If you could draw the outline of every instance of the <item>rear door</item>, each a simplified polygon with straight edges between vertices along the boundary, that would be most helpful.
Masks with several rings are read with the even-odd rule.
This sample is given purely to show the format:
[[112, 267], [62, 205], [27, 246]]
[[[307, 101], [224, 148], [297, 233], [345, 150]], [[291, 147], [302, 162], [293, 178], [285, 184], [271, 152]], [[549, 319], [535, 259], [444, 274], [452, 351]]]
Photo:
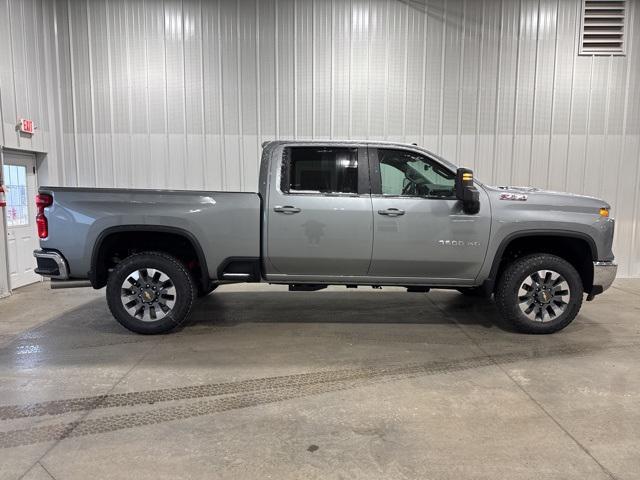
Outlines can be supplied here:
[[7, 205], [5, 209], [7, 226], [7, 242], [10, 288], [14, 289], [37, 281], [42, 278], [34, 272], [35, 263], [33, 252], [39, 246], [35, 221], [36, 212], [35, 205], [35, 198], [37, 191], [37, 186], [35, 170], [35, 156], [31, 154], [4, 151], [3, 180], [6, 193]]
[[272, 167], [271, 174], [276, 180], [270, 185], [266, 216], [266, 243], [267, 275], [292, 275], [308, 277], [345, 276], [366, 276], [371, 259], [373, 222], [366, 148], [343, 146], [299, 145], [281, 146], [272, 155], [280, 160]]
[[421, 280], [440, 284], [456, 283], [460, 280], [473, 280], [479, 272], [486, 252], [490, 226], [490, 209], [488, 199], [484, 190], [480, 189], [481, 211], [474, 215], [464, 214], [461, 203], [455, 198], [454, 191], [455, 173], [433, 159], [420, 152], [398, 148], [369, 149], [369, 158], [371, 162], [372, 200], [374, 219], [374, 239], [372, 260], [369, 275], [377, 277], [394, 277], [415, 278], [417, 282]]

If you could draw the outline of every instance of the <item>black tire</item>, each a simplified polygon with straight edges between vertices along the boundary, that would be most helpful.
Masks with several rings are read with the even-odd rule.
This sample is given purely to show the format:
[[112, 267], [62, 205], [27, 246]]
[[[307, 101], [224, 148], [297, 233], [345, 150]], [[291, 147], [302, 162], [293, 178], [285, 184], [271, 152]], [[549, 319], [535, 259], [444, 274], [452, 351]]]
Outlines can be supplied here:
[[[192, 277], [186, 269], [176, 258], [161, 252], [142, 252], [131, 256], [119, 263], [111, 273], [108, 279], [106, 291], [107, 303], [112, 314], [121, 325], [135, 333], [146, 334], [156, 334], [167, 333], [184, 322], [188, 316], [195, 299], [197, 290]], [[145, 321], [133, 315], [128, 311], [123, 302], [123, 284], [137, 272], [141, 272], [147, 269], [152, 269], [160, 271], [170, 279], [172, 291], [176, 290], [172, 305], [168, 312], [160, 312], [164, 315], [161, 319], [155, 320], [149, 319]], [[134, 294], [129, 297], [138, 302], [138, 306], [146, 307], [151, 311], [151, 304], [145, 305]], [[134, 285], [132, 289], [139, 293], [138, 287]], [[160, 287], [158, 287], [158, 296], [160, 296]], [[154, 319], [156, 307], [153, 307]], [[163, 310], [168, 305], [164, 304]], [[136, 305], [130, 307], [135, 309]]]
[[[534, 254], [517, 259], [505, 269], [498, 281], [495, 297], [497, 307], [504, 319], [510, 323], [518, 330], [524, 333], [541, 334], [549, 334], [563, 329], [573, 321], [581, 308], [584, 290], [580, 275], [571, 264], [559, 257], [548, 254]], [[521, 285], [540, 270], [556, 271], [568, 285], [569, 295], [568, 301], [564, 302], [564, 311], [554, 317], [545, 311], [541, 320], [534, 320], [527, 316], [519, 306], [523, 304], [525, 309], [533, 300], [520, 301]], [[540, 303], [540, 310], [547, 309], [546, 304]], [[540, 283], [540, 289], [546, 288]], [[535, 294], [533, 291], [531, 297], [532, 300]], [[530, 315], [536, 315], [535, 310]]]

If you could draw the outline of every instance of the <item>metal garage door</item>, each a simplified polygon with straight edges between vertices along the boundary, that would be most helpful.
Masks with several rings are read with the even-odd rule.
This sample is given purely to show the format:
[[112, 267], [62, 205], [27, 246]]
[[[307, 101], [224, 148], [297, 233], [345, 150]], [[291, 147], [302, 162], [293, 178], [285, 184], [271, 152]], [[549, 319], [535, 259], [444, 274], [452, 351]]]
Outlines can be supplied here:
[[41, 277], [34, 273], [35, 262], [32, 253], [34, 249], [38, 248], [38, 240], [35, 219], [36, 214], [35, 201], [35, 196], [37, 192], [35, 168], [35, 155], [5, 151], [3, 170], [4, 187], [6, 192], [7, 205], [5, 209], [7, 225], [7, 245], [10, 289], [14, 289], [38, 281]]

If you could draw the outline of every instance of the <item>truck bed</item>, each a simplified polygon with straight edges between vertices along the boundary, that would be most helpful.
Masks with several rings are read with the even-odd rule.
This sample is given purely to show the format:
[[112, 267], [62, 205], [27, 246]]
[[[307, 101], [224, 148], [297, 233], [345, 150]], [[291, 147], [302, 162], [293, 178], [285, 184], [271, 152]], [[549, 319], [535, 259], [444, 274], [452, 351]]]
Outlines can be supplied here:
[[106, 189], [67, 187], [40, 187], [39, 192], [53, 195], [54, 201], [48, 215], [49, 237], [40, 241], [43, 249], [63, 250], [69, 264], [71, 278], [88, 278], [93, 250], [103, 235], [121, 229], [155, 226], [158, 230], [181, 230], [196, 239], [207, 261], [207, 270], [211, 279], [217, 278], [218, 267], [231, 257], [259, 258], [260, 252], [260, 196], [256, 193], [130, 189]]

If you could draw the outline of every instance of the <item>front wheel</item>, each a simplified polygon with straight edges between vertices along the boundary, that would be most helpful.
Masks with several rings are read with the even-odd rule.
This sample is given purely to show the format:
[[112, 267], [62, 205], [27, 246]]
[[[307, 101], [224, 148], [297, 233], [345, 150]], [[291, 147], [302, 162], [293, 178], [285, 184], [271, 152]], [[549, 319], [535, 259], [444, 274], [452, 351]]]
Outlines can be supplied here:
[[526, 333], [545, 334], [552, 333], [562, 329], [572, 322], [580, 310], [583, 297], [583, 285], [580, 275], [571, 264], [559, 257], [548, 254], [532, 254], [516, 260], [505, 269], [499, 280], [495, 294], [496, 304], [502, 316], [519, 330]]
[[190, 311], [196, 295], [196, 289], [191, 275], [175, 257], [159, 252], [143, 252], [129, 257], [118, 264], [108, 278], [106, 293], [109, 309], [118, 322], [131, 331], [143, 334], [158, 334], [167, 332], [184, 322]]

